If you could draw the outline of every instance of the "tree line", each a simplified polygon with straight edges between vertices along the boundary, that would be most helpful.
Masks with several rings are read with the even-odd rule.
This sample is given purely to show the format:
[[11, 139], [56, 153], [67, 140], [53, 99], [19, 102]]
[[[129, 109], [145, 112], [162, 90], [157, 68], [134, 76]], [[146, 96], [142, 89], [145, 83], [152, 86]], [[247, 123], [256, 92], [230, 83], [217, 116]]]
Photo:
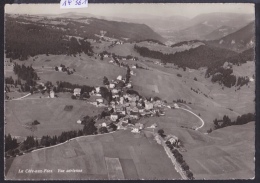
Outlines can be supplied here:
[[[15, 63], [13, 69], [14, 73], [18, 76], [18, 79], [14, 80], [11, 76], [5, 78], [6, 90], [8, 93], [10, 90], [10, 88], [6, 84], [13, 85], [16, 87], [19, 85], [21, 86], [21, 91], [24, 92], [29, 92], [34, 93], [32, 92], [36, 90], [36, 81], [40, 79], [36, 72], [35, 71], [32, 67], [32, 66], [19, 65], [20, 64]], [[21, 80], [25, 81], [23, 84]]]
[[[181, 147], [177, 144], [172, 143], [174, 144], [172, 144], [168, 139], [165, 143], [167, 147], [171, 150], [171, 152], [175, 158], [178, 163], [180, 164], [182, 169], [185, 173], [188, 178], [188, 179], [192, 180], [194, 179], [193, 174], [190, 170], [188, 165], [184, 159], [183, 160], [183, 155], [181, 154], [177, 148]], [[159, 128], [158, 133], [164, 140], [166, 136], [164, 133], [164, 130]]]
[[201, 67], [209, 67], [213, 62], [236, 55], [238, 53], [236, 53], [232, 51], [207, 45], [202, 45], [197, 47], [193, 49], [187, 50], [181, 52], [177, 52], [173, 54], [172, 53], [168, 54], [165, 54], [159, 51], [151, 50], [149, 48], [145, 47], [137, 46], [135, 43], [134, 48], [141, 56], [162, 60], [161, 61], [164, 63], [173, 63], [179, 67], [183, 69], [187, 67], [193, 69], [197, 69]]
[[[255, 121], [255, 114], [251, 113], [247, 113], [237, 117], [238, 118], [234, 121], [230, 121], [232, 120], [226, 115], [224, 115], [222, 119], [217, 119], [217, 118], [213, 120], [214, 125], [214, 129], [224, 128], [225, 127], [235, 125], [240, 125], [247, 124], [249, 122]], [[212, 131], [211, 129], [210, 131]]]
[[[96, 126], [95, 125], [95, 119], [100, 118], [101, 118], [101, 115], [97, 115], [92, 117], [86, 116], [82, 119], [82, 121], [83, 129], [78, 130], [66, 131], [62, 132], [60, 135], [56, 136], [56, 135], [52, 136], [46, 135], [47, 136], [42, 136], [40, 140], [39, 140], [32, 136], [27, 136], [25, 140], [20, 144], [19, 144], [15, 138], [12, 138], [10, 134], [6, 135], [5, 136], [5, 151], [6, 155], [8, 154], [12, 156], [21, 155], [21, 154], [20, 150], [25, 152], [29, 152], [35, 149], [46, 147], [47, 147], [65, 142], [73, 138], [79, 137], [81, 136], [85, 136], [98, 134], [98, 130]], [[99, 129], [99, 133], [103, 134], [104, 133], [108, 133], [108, 129], [105, 127], [103, 127]], [[114, 124], [112, 123], [107, 127], [113, 131], [115, 131], [118, 127]]]
[[90, 86], [84, 85], [73, 84], [65, 81], [57, 81], [57, 86], [53, 88], [54, 92], [58, 92], [56, 93], [63, 92], [74, 92], [72, 91], [76, 88], [81, 88], [81, 94], [88, 93], [92, 91], [93, 89], [94, 91], [94, 87]]
[[218, 67], [214, 68], [210, 67], [211, 68], [208, 68], [206, 72], [205, 77], [208, 78], [211, 76], [212, 76], [211, 80], [214, 84], [216, 82], [220, 84], [220, 85], [224, 84], [223, 85], [230, 88], [233, 86], [237, 86], [241, 87], [248, 84], [249, 83], [249, 79], [250, 78], [241, 76], [235, 77], [237, 76], [233, 75], [233, 70], [232, 68], [228, 68]]

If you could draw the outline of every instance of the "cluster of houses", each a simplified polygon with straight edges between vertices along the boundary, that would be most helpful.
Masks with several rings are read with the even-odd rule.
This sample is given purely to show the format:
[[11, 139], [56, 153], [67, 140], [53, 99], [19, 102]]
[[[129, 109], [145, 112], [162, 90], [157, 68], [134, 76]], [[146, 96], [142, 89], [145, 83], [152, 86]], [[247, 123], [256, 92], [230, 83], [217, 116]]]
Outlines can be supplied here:
[[[131, 55], [126, 56], [122, 56], [116, 55], [114, 58], [117, 59], [126, 61], [127, 60], [136, 61], [139, 59], [137, 57], [129, 56]], [[104, 53], [97, 54], [100, 58], [102, 54], [103, 58], [113, 58], [113, 56], [111, 53], [106, 53], [108, 52]]]
[[67, 72], [69, 74], [73, 74], [75, 71], [75, 69], [67, 67], [66, 66], [61, 64], [60, 66], [56, 66], [55, 69], [56, 71], [63, 72]]
[[[153, 100], [153, 98], [149, 99], [149, 100], [140, 96], [134, 92], [127, 92], [127, 88], [128, 89], [132, 87], [131, 83], [129, 83], [123, 88], [118, 88], [116, 87], [118, 83], [124, 80], [124, 79], [120, 74], [116, 80], [112, 80], [108, 87], [112, 94], [112, 100], [108, 106], [107, 104], [107, 110], [111, 115], [106, 117], [107, 121], [114, 122], [117, 126], [118, 129], [125, 129], [130, 126], [133, 130], [133, 133], [137, 133], [143, 129], [143, 125], [139, 123], [132, 124], [134, 120], [135, 122], [142, 117], [155, 116], [161, 116], [165, 115], [163, 108], [165, 105], [163, 101], [159, 100]], [[96, 90], [92, 94], [97, 96], [99, 92], [96, 87]]]
[[153, 62], [157, 65], [163, 66], [164, 64], [161, 62], [157, 61]]
[[[117, 126], [117, 129], [126, 129], [131, 127], [133, 133], [139, 133], [143, 128], [143, 124], [137, 123], [138, 119], [142, 117], [155, 116], [161, 116], [165, 115], [163, 108], [166, 104], [161, 100], [154, 100], [153, 98], [147, 99], [142, 97], [135, 92], [130, 92], [132, 87], [131, 83], [126, 84], [124, 87], [118, 87], [118, 84], [123, 82], [126, 80], [120, 74], [116, 79], [111, 81], [106, 87], [112, 94], [112, 99], [109, 104], [108, 102], [102, 98], [101, 94], [101, 90], [99, 86], [94, 88], [89, 94], [96, 100], [91, 102], [89, 101], [87, 102], [94, 105], [97, 107], [106, 107], [106, 111], [111, 115], [105, 117], [105, 121], [102, 122], [102, 127], [112, 122]], [[79, 96], [81, 92], [81, 88], [75, 88], [73, 95], [75, 96]]]

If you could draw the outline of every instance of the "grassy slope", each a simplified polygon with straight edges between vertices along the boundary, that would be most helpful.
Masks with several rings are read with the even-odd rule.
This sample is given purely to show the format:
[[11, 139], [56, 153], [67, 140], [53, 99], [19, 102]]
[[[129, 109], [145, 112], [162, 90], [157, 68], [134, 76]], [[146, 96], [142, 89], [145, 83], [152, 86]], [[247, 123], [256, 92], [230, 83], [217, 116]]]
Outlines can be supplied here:
[[[102, 85], [103, 83], [103, 77], [105, 76], [110, 80], [114, 79], [119, 75], [125, 75], [127, 71], [123, 68], [115, 67], [107, 62], [98, 60], [94, 57], [90, 57], [84, 54], [80, 55], [82, 56], [77, 55], [76, 57], [72, 57], [63, 55], [48, 55], [50, 56], [43, 55], [39, 55], [33, 62], [33, 58], [29, 58], [25, 63], [27, 65], [32, 65], [35, 69], [41, 69], [37, 71], [41, 73], [38, 74], [42, 81], [52, 81], [52, 83], [56, 83], [56, 81], [65, 81], [70, 82], [74, 84], [83, 84], [91, 86]], [[65, 65], [66, 67], [75, 68], [76, 72], [72, 75], [67, 75], [66, 73], [54, 72], [54, 68], [55, 66], [59, 66], [61, 64]], [[51, 70], [53, 71], [42, 71], [42, 69]], [[24, 63], [19, 61], [16, 63]], [[44, 68], [41, 67], [44, 66]]]
[[195, 178], [200, 179], [204, 178], [209, 179], [246, 179], [254, 177], [254, 150], [255, 152], [254, 139], [255, 135], [254, 130], [254, 123], [252, 122], [245, 125], [228, 127], [214, 131], [207, 136], [198, 133], [193, 131], [187, 131], [193, 140], [189, 148], [187, 145], [187, 152], [183, 153], [184, 157], [191, 169], [195, 176]]
[[[5, 112], [6, 118], [5, 132], [6, 134], [10, 133], [12, 135], [25, 137], [29, 135], [34, 135], [40, 137], [43, 135], [59, 135], [63, 131], [67, 131], [81, 129], [84, 127], [75, 123], [82, 115], [86, 115], [93, 116], [100, 113], [102, 109], [101, 108], [97, 108], [83, 101], [72, 100], [69, 95], [65, 98], [45, 99], [30, 99], [18, 101], [14, 101], [6, 102], [5, 106], [7, 111]], [[29, 122], [34, 122], [32, 121], [37, 120], [41, 123], [37, 126], [37, 130], [33, 132], [26, 128], [24, 125]], [[72, 111], [68, 112], [64, 111], [64, 107], [67, 105], [73, 105]]]
[[[143, 134], [139, 137], [127, 131], [120, 131], [115, 133], [101, 136], [89, 137], [83, 137], [77, 140], [73, 140], [60, 146], [26, 154], [22, 156], [15, 158], [6, 176], [7, 179], [50, 179], [58, 180], [71, 179], [100, 179], [98, 180], [108, 179], [108, 172], [104, 157], [113, 158], [119, 158], [120, 163], [123, 170], [124, 176], [127, 179], [180, 179], [180, 175], [175, 170], [169, 159], [165, 153], [163, 148], [154, 141], [151, 137], [147, 137]], [[18, 169], [30, 169], [28, 168], [37, 169], [53, 169], [53, 174], [18, 174]], [[63, 174], [57, 173], [57, 168], [66, 169], [82, 169], [82, 173], [69, 173]]]

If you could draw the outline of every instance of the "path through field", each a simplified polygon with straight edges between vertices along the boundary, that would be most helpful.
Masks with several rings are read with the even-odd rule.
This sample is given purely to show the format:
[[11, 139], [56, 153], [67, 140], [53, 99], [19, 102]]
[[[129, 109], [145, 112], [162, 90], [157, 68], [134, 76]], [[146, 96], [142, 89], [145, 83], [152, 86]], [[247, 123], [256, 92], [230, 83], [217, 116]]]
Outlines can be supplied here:
[[201, 126], [198, 127], [194, 130], [197, 130], [203, 127], [205, 123], [203, 119], [193, 112], [187, 109], [180, 107], [178, 108], [186, 111], [189, 112], [198, 118], [200, 118], [198, 119], [202, 122]]
[[29, 93], [21, 97], [14, 99], [10, 100], [6, 100], [6, 101], [19, 100], [20, 100], [31, 95], [31, 93]]

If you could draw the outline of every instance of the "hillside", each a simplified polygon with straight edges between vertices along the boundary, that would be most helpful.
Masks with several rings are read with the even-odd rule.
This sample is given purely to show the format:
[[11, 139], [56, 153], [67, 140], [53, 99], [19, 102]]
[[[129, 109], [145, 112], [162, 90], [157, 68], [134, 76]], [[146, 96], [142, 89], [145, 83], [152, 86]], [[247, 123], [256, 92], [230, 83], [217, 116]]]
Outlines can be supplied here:
[[6, 33], [6, 54], [7, 58], [25, 60], [30, 57], [40, 54], [63, 54], [74, 55], [82, 53], [86, 53], [92, 56], [92, 48], [90, 44], [85, 38], [90, 38], [98, 41], [102, 31], [106, 37], [115, 39], [124, 40], [125, 37], [129, 41], [136, 41], [148, 39], [152, 39], [160, 41], [165, 40], [146, 25], [113, 21], [109, 21], [95, 18], [79, 18], [73, 19], [65, 18], [32, 16], [20, 15], [22, 16], [6, 15], [6, 25], [5, 29]]
[[234, 126], [228, 127], [214, 131], [207, 136], [205, 136], [196, 132], [188, 132], [194, 141], [189, 142], [192, 147], [188, 148], [186, 153], [184, 153], [184, 156], [191, 169], [195, 175], [195, 179], [234, 179], [249, 179], [255, 177], [254, 161], [255, 151], [255, 132], [255, 124], [256, 123], [252, 122], [244, 125]]
[[[107, 31], [106, 36], [116, 38], [118, 39], [129, 38], [129, 41], [133, 41], [149, 39], [154, 39], [160, 41], [164, 41], [164, 40], [161, 36], [154, 32], [151, 28], [144, 24], [129, 23], [123, 22], [111, 21], [93, 18], [90, 18], [90, 23], [85, 27], [84, 27], [86, 32], [88, 32], [88, 34], [100, 34], [100, 30]], [[84, 19], [79, 19], [82, 20]]]
[[91, 56], [93, 53], [91, 45], [88, 41], [82, 38], [76, 38], [75, 36], [67, 37], [67, 32], [53, 28], [53, 26], [47, 26], [30, 22], [25, 23], [23, 19], [17, 18], [6, 17], [5, 29], [6, 35], [6, 57], [14, 59], [25, 60], [29, 58], [41, 54], [45, 54], [70, 55], [74, 55], [82, 53], [85, 53]]
[[253, 14], [248, 14], [226, 13], [221, 13], [215, 12], [217, 13], [210, 13], [197, 15], [197, 16], [191, 19], [185, 23], [186, 26], [181, 28], [181, 30], [175, 31], [177, 30], [173, 31], [172, 30], [165, 33], [165, 36], [175, 42], [186, 41], [197, 39], [203, 40], [204, 39], [210, 39], [210, 40], [214, 39], [214, 35], [212, 38], [209, 34], [214, 31], [222, 27], [223, 26], [228, 26], [233, 27], [237, 30], [243, 27], [255, 19]]
[[249, 24], [235, 32], [228, 35], [224, 37], [214, 41], [209, 42], [209, 44], [211, 44], [215, 46], [221, 47], [239, 52], [241, 52], [254, 46], [255, 42], [255, 23], [253, 22], [249, 23]]
[[240, 28], [246, 25], [251, 22], [254, 18], [254, 14], [244, 14], [234, 13], [220, 12], [216, 12], [214, 13], [210, 13], [202, 14], [198, 15], [192, 19], [191, 18], [191, 22], [195, 25], [199, 23], [203, 23], [209, 26], [211, 26], [217, 28], [218, 28], [224, 25], [227, 26], [235, 27]]
[[219, 39], [232, 33], [236, 31], [237, 29], [235, 27], [227, 26], [221, 26], [221, 27], [204, 36], [205, 39], [208, 40], [214, 40]]
[[[167, 156], [162, 146], [156, 143], [152, 135], [140, 134], [134, 134], [129, 131], [118, 131], [114, 133], [95, 136], [87, 136], [78, 138], [57, 146], [38, 150], [12, 159], [8, 159], [6, 165], [6, 179], [11, 180], [23, 179], [24, 180], [41, 180], [45, 179], [52, 180], [123, 180], [138, 180], [143, 179], [150, 180], [159, 179], [163, 180], [168, 179], [181, 179], [180, 174], [179, 176], [170, 160]], [[19, 168], [21, 170], [32, 169], [45, 171], [41, 173], [18, 173]], [[60, 172], [64, 169], [64, 173]]]
[[163, 54], [162, 52], [158, 51], [153, 51], [149, 49], [146, 47], [140, 47], [136, 45], [135, 48], [138, 53], [142, 56], [149, 57], [157, 59], [161, 59], [163, 62], [168, 63], [173, 63], [178, 66], [182, 68], [186, 68], [185, 67], [193, 69], [197, 69], [201, 67], [207, 67], [211, 65], [213, 63], [218, 60], [224, 59], [236, 55], [236, 53], [232, 51], [230, 51], [226, 49], [215, 47], [207, 45], [201, 45], [192, 49], [186, 50], [172, 54]]
[[188, 40], [186, 41], [197, 39], [203, 39], [205, 35], [209, 34], [212, 31], [213, 27], [208, 25], [207, 23], [203, 22], [182, 30], [176, 33], [175, 32], [175, 36], [177, 36], [183, 38], [183, 40]]

